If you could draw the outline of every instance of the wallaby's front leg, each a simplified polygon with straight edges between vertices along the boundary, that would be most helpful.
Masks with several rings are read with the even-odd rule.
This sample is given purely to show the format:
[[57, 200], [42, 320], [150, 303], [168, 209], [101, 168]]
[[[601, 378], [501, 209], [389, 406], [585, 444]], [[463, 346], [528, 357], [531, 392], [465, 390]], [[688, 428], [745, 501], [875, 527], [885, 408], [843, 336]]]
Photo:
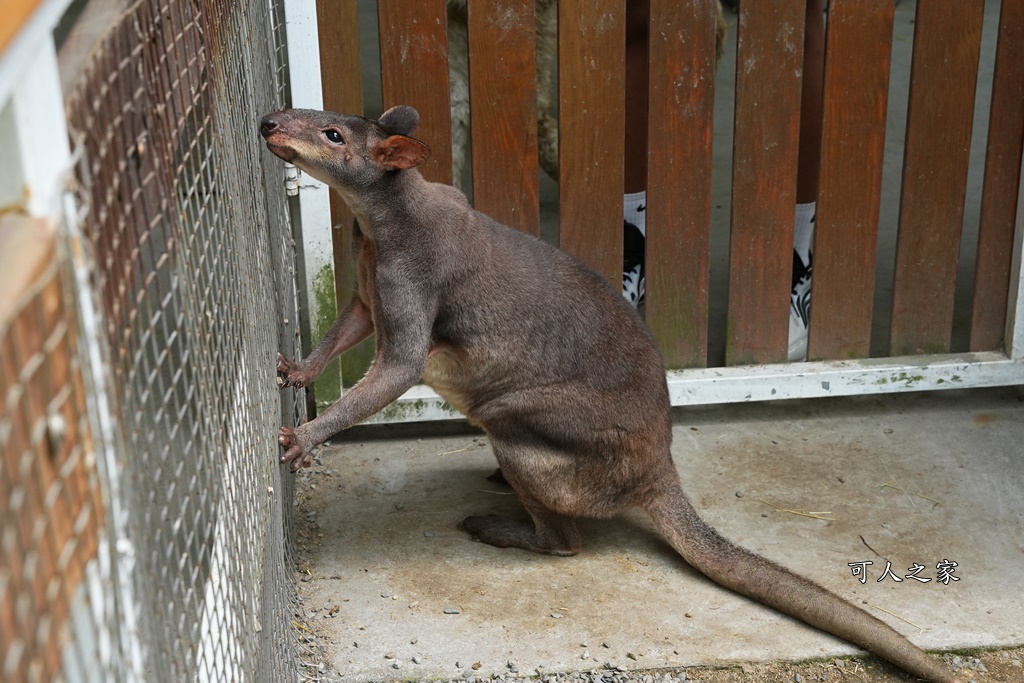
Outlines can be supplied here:
[[285, 449], [279, 461], [291, 463], [293, 469], [311, 464], [312, 450], [331, 436], [346, 429], [379, 411], [394, 401], [417, 382], [422, 375], [427, 356], [425, 348], [420, 358], [400, 358], [390, 362], [382, 359], [380, 354], [364, 378], [317, 418], [296, 428], [281, 427], [279, 431], [279, 442]]
[[400, 301], [401, 305], [378, 309], [377, 350], [375, 361], [365, 376], [351, 389], [344, 393], [340, 399], [315, 419], [294, 429], [282, 427], [279, 432], [279, 443], [285, 448], [280, 462], [291, 462], [293, 468], [309, 464], [312, 449], [336, 433], [344, 430], [379, 411], [397, 399], [420, 379], [426, 367], [431, 344], [431, 331], [434, 312], [421, 301], [417, 302], [411, 290], [417, 290], [417, 286], [402, 282], [402, 286], [387, 300]]
[[370, 336], [375, 331], [370, 310], [357, 295], [352, 300], [314, 350], [307, 358], [299, 362], [292, 361], [279, 352], [277, 367], [278, 376], [282, 379], [281, 387], [302, 387], [310, 385], [321, 373], [331, 360]]

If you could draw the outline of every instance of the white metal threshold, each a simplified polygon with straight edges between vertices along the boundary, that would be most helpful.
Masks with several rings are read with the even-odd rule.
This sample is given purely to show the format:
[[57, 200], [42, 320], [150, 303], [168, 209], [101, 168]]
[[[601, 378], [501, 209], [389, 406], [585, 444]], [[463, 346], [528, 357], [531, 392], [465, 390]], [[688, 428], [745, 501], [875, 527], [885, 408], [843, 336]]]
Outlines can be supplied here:
[[[838, 361], [791, 363], [668, 371], [667, 378], [672, 406], [689, 406], [791, 399], [883, 394], [902, 392], [1024, 385], [1024, 359], [1012, 360], [1000, 351]], [[465, 419], [429, 387], [418, 385], [407, 392], [390, 406], [363, 423], [369, 424]]]

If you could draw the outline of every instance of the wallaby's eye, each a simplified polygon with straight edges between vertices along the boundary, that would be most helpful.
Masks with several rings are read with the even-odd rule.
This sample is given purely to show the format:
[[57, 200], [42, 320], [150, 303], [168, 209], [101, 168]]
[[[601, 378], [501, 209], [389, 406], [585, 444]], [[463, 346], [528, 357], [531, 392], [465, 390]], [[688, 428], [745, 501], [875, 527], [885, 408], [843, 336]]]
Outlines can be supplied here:
[[341, 134], [335, 130], [331, 129], [324, 132], [326, 138], [333, 143], [337, 144], [341, 144], [343, 141]]

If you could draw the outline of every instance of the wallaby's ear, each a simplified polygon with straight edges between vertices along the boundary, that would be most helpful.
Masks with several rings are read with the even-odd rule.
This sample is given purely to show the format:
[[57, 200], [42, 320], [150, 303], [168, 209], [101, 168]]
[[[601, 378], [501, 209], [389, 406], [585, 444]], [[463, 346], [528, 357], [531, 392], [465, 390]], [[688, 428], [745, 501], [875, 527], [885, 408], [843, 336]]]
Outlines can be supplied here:
[[391, 134], [408, 136], [417, 128], [419, 121], [419, 113], [413, 107], [405, 105], [398, 105], [387, 110], [379, 119], [379, 123]]
[[407, 169], [412, 168], [420, 164], [430, 156], [430, 150], [424, 143], [404, 135], [392, 135], [378, 144], [374, 150], [374, 155], [378, 162], [390, 169]]

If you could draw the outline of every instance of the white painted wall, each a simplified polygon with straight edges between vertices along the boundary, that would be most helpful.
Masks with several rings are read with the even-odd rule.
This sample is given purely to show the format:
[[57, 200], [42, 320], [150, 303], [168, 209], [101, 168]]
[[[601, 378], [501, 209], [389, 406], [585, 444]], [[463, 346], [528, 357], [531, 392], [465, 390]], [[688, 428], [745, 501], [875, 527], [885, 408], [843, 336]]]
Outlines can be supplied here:
[[[285, 12], [291, 98], [293, 108], [323, 109], [323, 104], [317, 21], [315, 0], [285, 0]], [[333, 268], [333, 247], [331, 229], [329, 187], [319, 181], [298, 171], [300, 217], [305, 267], [304, 279], [308, 304], [303, 316], [303, 333], [308, 335], [311, 327], [308, 323], [316, 318], [318, 302], [313, 294], [316, 275], [325, 267]], [[311, 345], [319, 340], [311, 339]]]
[[62, 211], [62, 195], [70, 161], [64, 105], [52, 32], [70, 0], [48, 0], [40, 5], [0, 57], [0, 145], [4, 148], [0, 161], [5, 166], [0, 172], [0, 180], [6, 185], [2, 191], [3, 205], [20, 204], [31, 216], [59, 218]]

